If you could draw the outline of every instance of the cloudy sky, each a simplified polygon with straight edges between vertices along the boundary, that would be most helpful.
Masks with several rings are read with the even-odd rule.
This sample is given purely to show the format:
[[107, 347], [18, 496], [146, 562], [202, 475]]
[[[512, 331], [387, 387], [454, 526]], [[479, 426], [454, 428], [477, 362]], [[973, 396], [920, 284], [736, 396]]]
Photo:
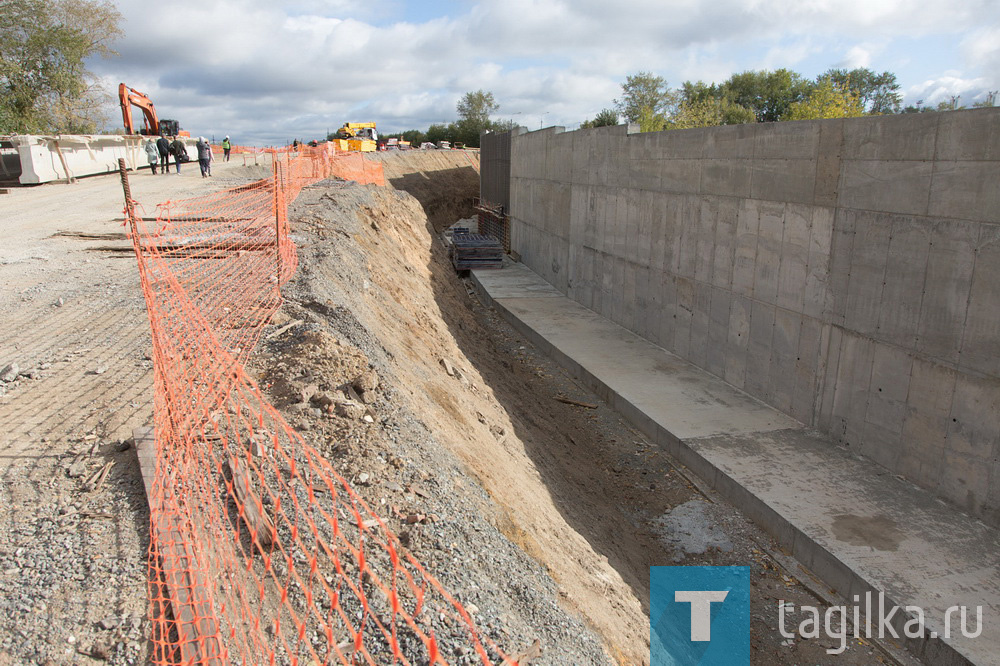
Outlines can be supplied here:
[[495, 118], [511, 119], [530, 128], [562, 124], [571, 129], [613, 103], [627, 74], [645, 70], [661, 75], [674, 87], [686, 80], [722, 81], [737, 71], [786, 67], [811, 78], [832, 67], [867, 67], [896, 73], [907, 103], [935, 104], [956, 94], [967, 105], [1000, 88], [1000, 0], [554, 0], [173, 0], [154, 4], [146, 0], [115, 0], [124, 18], [125, 37], [115, 46], [120, 56], [92, 62], [92, 68], [113, 91], [121, 81], [151, 96], [161, 117], [176, 118], [194, 135], [229, 136], [238, 144], [263, 145], [321, 138], [347, 121], [376, 121], [382, 132], [426, 127], [455, 119], [455, 104], [467, 90], [491, 90], [502, 107]]

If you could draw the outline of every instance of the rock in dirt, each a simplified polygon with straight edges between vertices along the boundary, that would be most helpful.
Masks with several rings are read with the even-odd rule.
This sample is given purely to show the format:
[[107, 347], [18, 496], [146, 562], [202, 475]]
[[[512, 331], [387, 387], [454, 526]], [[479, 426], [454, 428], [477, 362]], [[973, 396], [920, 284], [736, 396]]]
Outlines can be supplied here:
[[343, 417], [353, 419], [360, 419], [367, 411], [364, 405], [353, 400], [342, 400], [336, 402], [336, 413]]
[[0, 381], [7, 382], [12, 382], [17, 378], [20, 372], [20, 367], [16, 362], [12, 362], [0, 370]]
[[312, 404], [322, 409], [334, 403], [334, 399], [327, 393], [320, 392], [311, 396], [310, 401]]
[[85, 463], [81, 460], [73, 463], [67, 468], [67, 475], [71, 478], [78, 478], [83, 476], [86, 472], [86, 467]]
[[445, 370], [448, 376], [453, 377], [458, 377], [458, 371], [449, 360], [445, 358], [441, 358], [440, 363]]
[[351, 382], [352, 387], [361, 395], [367, 392], [375, 390], [379, 385], [379, 378], [377, 374], [374, 370], [370, 369], [362, 373]]

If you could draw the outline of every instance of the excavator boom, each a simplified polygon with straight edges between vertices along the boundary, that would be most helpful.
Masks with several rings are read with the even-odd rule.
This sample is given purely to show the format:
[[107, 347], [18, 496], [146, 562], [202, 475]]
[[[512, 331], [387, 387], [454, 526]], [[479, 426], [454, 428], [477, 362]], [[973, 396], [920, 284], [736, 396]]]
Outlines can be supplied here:
[[[132, 88], [123, 83], [119, 84], [119, 97], [122, 111], [125, 133], [130, 134], [155, 135], [164, 134], [182, 136], [191, 136], [188, 132], [180, 130], [178, 121], [158, 118], [153, 103], [147, 95]], [[139, 107], [143, 114], [143, 129], [136, 131], [132, 117], [132, 105]]]

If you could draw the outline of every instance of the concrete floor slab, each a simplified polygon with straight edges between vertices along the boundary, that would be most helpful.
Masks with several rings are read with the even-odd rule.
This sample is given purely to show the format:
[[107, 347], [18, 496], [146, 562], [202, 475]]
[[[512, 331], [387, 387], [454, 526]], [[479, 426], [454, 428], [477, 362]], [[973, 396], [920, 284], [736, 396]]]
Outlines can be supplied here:
[[[763, 527], [852, 607], [868, 593], [885, 592], [886, 606], [911, 606], [923, 609], [926, 633], [918, 638], [901, 638], [900, 642], [927, 664], [999, 664], [1000, 648], [1000, 532], [962, 513], [921, 489], [693, 365], [570, 300], [521, 264], [509, 264], [501, 271], [473, 271], [477, 289], [513, 325], [634, 422], [639, 429], [662, 446]], [[977, 605], [982, 607], [982, 633], [973, 639], [960, 635], [958, 613], [951, 613], [951, 636], [945, 637], [945, 616], [953, 606], [967, 606], [974, 619]], [[898, 632], [910, 617], [901, 611], [893, 619]]]

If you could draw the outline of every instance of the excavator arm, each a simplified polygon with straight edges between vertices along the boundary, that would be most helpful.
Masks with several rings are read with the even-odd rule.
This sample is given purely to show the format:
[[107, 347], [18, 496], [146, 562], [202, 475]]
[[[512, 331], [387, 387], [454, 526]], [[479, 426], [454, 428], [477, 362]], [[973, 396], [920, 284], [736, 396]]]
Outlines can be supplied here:
[[[146, 95], [129, 87], [123, 83], [119, 84], [119, 97], [123, 116], [124, 126], [126, 134], [135, 134], [154, 135], [159, 133], [160, 125], [153, 103]], [[142, 110], [144, 122], [143, 130], [139, 132], [135, 131], [132, 119], [132, 105], [138, 106]]]

